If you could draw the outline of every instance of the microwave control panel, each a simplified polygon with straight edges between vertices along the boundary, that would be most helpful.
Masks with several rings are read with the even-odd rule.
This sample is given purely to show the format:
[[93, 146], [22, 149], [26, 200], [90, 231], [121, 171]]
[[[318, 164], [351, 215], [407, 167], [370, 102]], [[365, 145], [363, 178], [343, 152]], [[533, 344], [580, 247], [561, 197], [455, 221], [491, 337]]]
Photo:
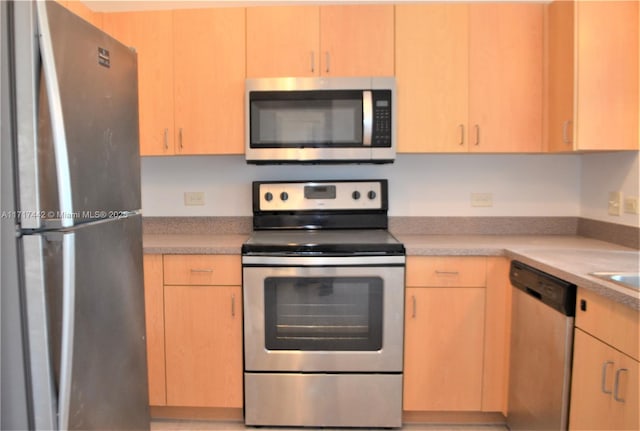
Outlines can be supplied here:
[[392, 109], [392, 95], [390, 90], [374, 90], [372, 95], [373, 109], [373, 121], [372, 146], [379, 147], [390, 147], [392, 138], [392, 117], [391, 113]]

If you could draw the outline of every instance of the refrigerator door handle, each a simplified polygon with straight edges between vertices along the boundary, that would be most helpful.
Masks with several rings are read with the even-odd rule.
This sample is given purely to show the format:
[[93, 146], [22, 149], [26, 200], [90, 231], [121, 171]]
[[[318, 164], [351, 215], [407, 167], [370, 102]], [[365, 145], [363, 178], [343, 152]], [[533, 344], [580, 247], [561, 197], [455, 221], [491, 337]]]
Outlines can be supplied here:
[[73, 227], [73, 208], [70, 170], [67, 144], [59, 85], [55, 62], [47, 12], [47, 1], [36, 1], [37, 20], [39, 29], [39, 38], [42, 67], [44, 75], [51, 119], [52, 136], [58, 188], [59, 209], [61, 213], [57, 216], [61, 221], [61, 228]]
[[71, 394], [74, 341], [75, 302], [75, 233], [72, 232], [63, 234], [62, 253], [62, 263], [63, 267], [62, 276], [62, 321], [61, 340], [60, 363], [60, 377], [58, 401], [58, 430], [67, 430], [69, 422], [70, 402]]

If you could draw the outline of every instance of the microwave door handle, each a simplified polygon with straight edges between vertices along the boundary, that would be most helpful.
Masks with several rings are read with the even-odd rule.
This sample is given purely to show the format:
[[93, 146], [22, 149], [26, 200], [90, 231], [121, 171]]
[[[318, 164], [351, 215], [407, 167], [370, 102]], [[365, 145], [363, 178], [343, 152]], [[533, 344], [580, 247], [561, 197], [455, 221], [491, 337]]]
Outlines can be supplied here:
[[363, 146], [370, 147], [372, 142], [373, 111], [372, 98], [372, 92], [368, 90], [364, 90], [362, 95], [363, 105]]

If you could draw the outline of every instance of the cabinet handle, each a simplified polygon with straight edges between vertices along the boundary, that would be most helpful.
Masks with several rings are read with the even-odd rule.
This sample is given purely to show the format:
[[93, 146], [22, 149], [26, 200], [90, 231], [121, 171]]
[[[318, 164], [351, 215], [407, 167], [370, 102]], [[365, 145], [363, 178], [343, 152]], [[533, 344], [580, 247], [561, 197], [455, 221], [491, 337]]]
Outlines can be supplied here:
[[325, 54], [326, 73], [329, 73], [330, 71], [330, 55], [329, 51], [326, 51]]
[[614, 385], [614, 394], [613, 396], [615, 401], [623, 403], [625, 402], [625, 399], [618, 396], [619, 394], [619, 383], [620, 373], [623, 372], [628, 372], [628, 369], [625, 368], [621, 368], [616, 371]]
[[179, 131], [179, 147], [181, 151], [183, 148], [183, 128], [180, 128]]
[[612, 391], [607, 391], [606, 388], [606, 379], [607, 369], [609, 365], [613, 365], [615, 363], [612, 361], [607, 361], [603, 363], [602, 370], [601, 387], [601, 391], [606, 394], [612, 394]]
[[213, 271], [213, 269], [191, 269], [189, 270], [193, 273], [212, 273]]
[[164, 131], [164, 149], [167, 150], [169, 149], [168, 134], [168, 128], [165, 128]]
[[235, 294], [232, 294], [231, 301], [231, 316], [234, 317], [235, 317]]
[[314, 73], [315, 73], [315, 52], [313, 51], [312, 50], [310, 54], [311, 72]]
[[476, 124], [475, 126], [476, 134], [476, 140], [475, 145], [478, 146], [479, 146], [480, 142], [480, 126]]
[[464, 125], [462, 124], [459, 125], [460, 131], [460, 140], [459, 145], [462, 146], [464, 145], [464, 130], [465, 132]]
[[451, 276], [455, 276], [459, 275], [459, 271], [445, 271], [435, 270], [435, 274], [438, 275]]
[[569, 139], [568, 133], [568, 129], [572, 122], [571, 120], [567, 120], [563, 122], [562, 131], [562, 137], [563, 143], [567, 144], [571, 144], [572, 143]]
[[417, 314], [417, 303], [415, 295], [412, 295], [412, 319], [415, 319]]

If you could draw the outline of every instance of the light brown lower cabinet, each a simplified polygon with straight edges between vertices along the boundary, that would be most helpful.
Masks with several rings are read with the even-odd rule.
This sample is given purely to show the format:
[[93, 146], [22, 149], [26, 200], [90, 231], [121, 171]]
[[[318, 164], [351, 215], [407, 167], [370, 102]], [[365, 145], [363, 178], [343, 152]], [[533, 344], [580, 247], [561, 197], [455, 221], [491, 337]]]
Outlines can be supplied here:
[[585, 289], [579, 288], [577, 298], [576, 323], [574, 346], [569, 429], [574, 430], [640, 430], [640, 380], [639, 365], [640, 354], [639, 347], [640, 321], [638, 311], [622, 304], [617, 303]]
[[403, 409], [407, 412], [437, 412], [458, 411], [481, 412], [506, 412], [506, 370], [508, 362], [508, 318], [509, 291], [507, 282], [508, 272], [508, 260], [503, 258], [467, 257], [426, 257], [410, 256], [407, 260], [405, 319], [404, 383]]
[[242, 306], [240, 286], [165, 286], [165, 324], [166, 358], [167, 404], [172, 406], [242, 408]]
[[144, 255], [146, 315], [150, 405], [155, 406], [172, 407], [243, 408], [242, 378], [242, 315], [241, 264], [239, 255]]

